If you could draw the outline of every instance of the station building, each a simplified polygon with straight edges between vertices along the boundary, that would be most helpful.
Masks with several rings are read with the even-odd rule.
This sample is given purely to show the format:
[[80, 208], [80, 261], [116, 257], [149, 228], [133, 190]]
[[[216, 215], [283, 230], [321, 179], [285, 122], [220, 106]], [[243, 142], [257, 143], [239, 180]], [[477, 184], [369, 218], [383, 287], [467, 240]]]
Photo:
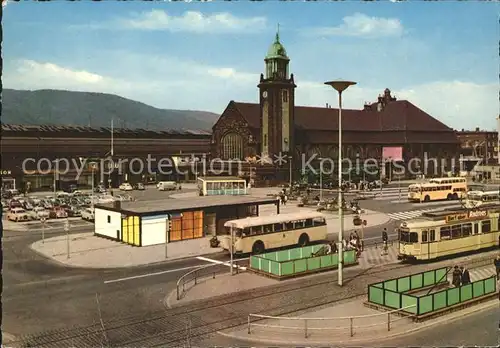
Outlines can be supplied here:
[[125, 202], [118, 201], [111, 204], [95, 205], [95, 235], [107, 238], [136, 246], [145, 246], [175, 242], [212, 236], [225, 232], [224, 223], [231, 220], [259, 215], [259, 206], [264, 205], [275, 205], [279, 215], [279, 201], [275, 198], [258, 198], [246, 196], [206, 196], [193, 198], [172, 199], [157, 201]]
[[[259, 100], [255, 103], [230, 101], [213, 128], [211, 155], [225, 160], [234, 159], [272, 158], [279, 155], [291, 156], [293, 160], [286, 163], [257, 163], [255, 167], [257, 180], [262, 179], [269, 181], [286, 181], [289, 176], [289, 166], [300, 168], [302, 153], [308, 158], [315, 157], [338, 159], [338, 109], [329, 107], [313, 107], [299, 106], [295, 105], [295, 85], [294, 75], [289, 72], [289, 59], [278, 33], [265, 58], [265, 74], [261, 74], [258, 84]], [[380, 165], [380, 169], [386, 177], [390, 176], [391, 161], [404, 166], [412, 158], [418, 158], [423, 162], [427, 158], [448, 159], [448, 166], [452, 165], [450, 158], [458, 159], [460, 152], [460, 143], [455, 131], [407, 100], [397, 100], [387, 88], [376, 102], [367, 102], [361, 109], [342, 109], [342, 157], [354, 160], [375, 159]], [[430, 162], [428, 172], [435, 172], [437, 176], [451, 168], [433, 168], [434, 163]], [[337, 100], [338, 96], [336, 91], [331, 88], [331, 100]], [[298, 175], [298, 171], [293, 171], [293, 175]]]

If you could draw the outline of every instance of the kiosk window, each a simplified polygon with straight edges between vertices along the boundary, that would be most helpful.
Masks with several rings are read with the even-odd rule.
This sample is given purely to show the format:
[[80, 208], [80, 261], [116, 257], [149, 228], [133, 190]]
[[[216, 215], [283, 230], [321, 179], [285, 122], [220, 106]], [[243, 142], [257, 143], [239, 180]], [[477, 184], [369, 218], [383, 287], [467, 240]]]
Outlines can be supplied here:
[[486, 220], [481, 222], [481, 229], [482, 233], [487, 233], [491, 232], [491, 224], [490, 220]]

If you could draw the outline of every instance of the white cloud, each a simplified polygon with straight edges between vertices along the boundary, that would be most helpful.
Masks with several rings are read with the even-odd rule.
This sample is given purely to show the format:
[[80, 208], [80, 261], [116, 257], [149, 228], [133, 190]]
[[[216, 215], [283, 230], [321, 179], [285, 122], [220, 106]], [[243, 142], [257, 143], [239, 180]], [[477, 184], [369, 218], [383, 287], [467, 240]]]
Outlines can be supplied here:
[[[115, 71], [110, 70], [106, 75], [98, 72], [59, 66], [53, 63], [43, 63], [30, 60], [16, 61], [14, 67], [8, 67], [4, 73], [4, 84], [5, 88], [30, 89], [62, 89], [111, 93], [146, 103], [160, 108], [205, 110], [221, 113], [231, 99], [241, 101], [258, 102], [258, 91], [256, 86], [259, 80], [259, 72], [254, 73], [241, 71], [230, 67], [218, 67], [202, 65], [195, 62], [181, 62], [172, 58], [135, 56], [130, 54], [124, 62], [110, 59], [116, 67]], [[406, 99], [451, 127], [458, 128], [493, 128], [498, 114], [498, 84], [480, 84], [464, 81], [438, 81], [398, 88], [392, 88], [392, 94], [399, 99]], [[337, 108], [337, 95], [335, 91], [321, 82], [303, 81], [296, 77], [296, 105], [323, 106], [328, 103]], [[374, 102], [387, 86], [383, 85], [367, 87], [361, 83], [344, 91], [344, 108], [361, 109], [365, 102]], [[135, 75], [123, 76], [123, 72], [136, 71]], [[103, 67], [104, 71], [108, 71], [108, 67]], [[155, 66], [160, 70], [152, 70]], [[172, 65], [176, 68], [166, 68]]]
[[192, 11], [188, 11], [180, 16], [173, 16], [162, 10], [156, 9], [138, 14], [129, 18], [122, 18], [117, 20], [117, 24], [122, 27], [131, 29], [182, 32], [204, 33], [239, 32], [237, 33], [253, 32], [257, 30], [265, 28], [266, 22], [266, 18], [262, 17], [247, 17], [249, 18], [237, 17], [227, 12], [211, 14], [204, 14], [200, 12]]
[[400, 20], [396, 18], [391, 18], [371, 17], [361, 13], [356, 13], [353, 15], [342, 18], [343, 23], [335, 27], [322, 27], [311, 30], [316, 34], [327, 36], [337, 35], [342, 36], [350, 36], [371, 38], [374, 37], [400, 36], [403, 34], [404, 30], [403, 26]]

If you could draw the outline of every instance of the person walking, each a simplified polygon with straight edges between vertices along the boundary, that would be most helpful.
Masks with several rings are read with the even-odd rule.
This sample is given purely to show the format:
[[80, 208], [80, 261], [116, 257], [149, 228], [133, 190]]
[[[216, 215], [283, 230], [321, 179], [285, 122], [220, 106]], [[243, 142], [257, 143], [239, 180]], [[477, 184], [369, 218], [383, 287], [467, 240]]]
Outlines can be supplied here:
[[497, 280], [500, 280], [500, 255], [497, 255], [496, 260], [495, 258], [494, 263], [496, 270]]
[[452, 274], [452, 285], [456, 287], [460, 287], [462, 274], [458, 266], [454, 266], [454, 270]]
[[470, 275], [468, 269], [467, 269], [462, 266], [460, 268], [462, 274], [461, 277], [461, 281], [462, 285], [466, 285], [470, 283], [471, 283]]
[[384, 255], [388, 255], [388, 237], [387, 230], [385, 227], [382, 233], [383, 251], [382, 250], [381, 256]]

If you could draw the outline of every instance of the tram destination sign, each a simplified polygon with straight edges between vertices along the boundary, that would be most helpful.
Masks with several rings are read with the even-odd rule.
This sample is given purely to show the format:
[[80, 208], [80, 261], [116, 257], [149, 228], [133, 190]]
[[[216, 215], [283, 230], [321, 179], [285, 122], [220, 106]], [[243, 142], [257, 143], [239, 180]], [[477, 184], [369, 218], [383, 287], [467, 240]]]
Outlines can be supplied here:
[[483, 210], [479, 210], [477, 211], [469, 211], [469, 218], [483, 218], [488, 216], [487, 211]]
[[449, 215], [445, 217], [445, 219], [446, 223], [450, 223], [454, 222], [459, 221], [470, 219], [484, 218], [488, 216], [488, 212], [485, 210], [475, 210], [477, 211], [472, 211], [461, 213]]
[[446, 223], [449, 223], [458, 221], [465, 220], [469, 218], [467, 213], [459, 213], [457, 214], [447, 215], [445, 218]]

